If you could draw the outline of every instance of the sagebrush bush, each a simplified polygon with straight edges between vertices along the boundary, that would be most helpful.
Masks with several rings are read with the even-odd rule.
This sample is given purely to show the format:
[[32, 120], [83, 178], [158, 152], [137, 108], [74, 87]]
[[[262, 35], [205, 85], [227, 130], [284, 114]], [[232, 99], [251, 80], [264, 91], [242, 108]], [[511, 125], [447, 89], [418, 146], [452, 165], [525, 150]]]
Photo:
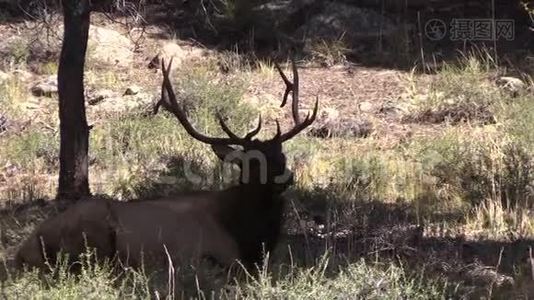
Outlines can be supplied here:
[[15, 118], [19, 117], [24, 111], [23, 105], [29, 95], [29, 94], [22, 80], [21, 80], [16, 76], [12, 76], [5, 81], [0, 83], [0, 113], [4, 114], [10, 118]]
[[414, 96], [414, 110], [405, 119], [412, 121], [435, 123], [449, 122], [454, 124], [465, 121], [484, 124], [495, 123], [495, 118], [494, 105], [499, 103], [501, 97], [501, 93], [497, 87], [492, 83], [489, 76], [493, 66], [491, 61], [486, 61], [474, 56], [467, 56], [456, 65], [446, 64], [439, 72], [438, 76], [435, 76], [424, 96], [418, 95]]

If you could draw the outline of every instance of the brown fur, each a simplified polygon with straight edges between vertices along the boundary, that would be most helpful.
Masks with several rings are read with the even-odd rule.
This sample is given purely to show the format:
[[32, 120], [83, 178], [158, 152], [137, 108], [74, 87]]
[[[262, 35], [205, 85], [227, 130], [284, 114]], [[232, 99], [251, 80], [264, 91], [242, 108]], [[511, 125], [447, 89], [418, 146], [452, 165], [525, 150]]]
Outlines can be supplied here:
[[110, 219], [109, 203], [104, 200], [92, 200], [90, 201], [82, 201], [54, 217], [44, 221], [30, 236], [21, 246], [18, 251], [15, 259], [18, 266], [25, 264], [30, 266], [43, 267], [46, 260], [54, 261], [58, 252], [62, 251], [68, 254], [73, 258], [86, 251], [86, 246], [98, 249], [97, 256], [106, 257], [112, 256], [115, 251]]
[[189, 204], [166, 200], [156, 201], [121, 202], [105, 200], [85, 200], [77, 203], [63, 212], [43, 222], [20, 247], [16, 255], [16, 265], [44, 268], [46, 260], [53, 264], [59, 251], [69, 254], [73, 261], [82, 253], [87, 252], [87, 247], [96, 249], [97, 256], [101, 258], [113, 258], [117, 253], [122, 263], [138, 267], [143, 261], [151, 265], [165, 265], [169, 257], [174, 263], [187, 264], [198, 262], [205, 257], [211, 257], [224, 266], [229, 266], [237, 259], [239, 254], [235, 243], [210, 216], [192, 208]]

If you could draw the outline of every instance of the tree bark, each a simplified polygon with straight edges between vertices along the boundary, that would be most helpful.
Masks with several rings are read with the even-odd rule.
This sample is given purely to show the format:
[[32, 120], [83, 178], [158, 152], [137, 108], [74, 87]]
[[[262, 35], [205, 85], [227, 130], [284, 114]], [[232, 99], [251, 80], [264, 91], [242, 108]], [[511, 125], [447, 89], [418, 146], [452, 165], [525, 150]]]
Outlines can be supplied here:
[[62, 0], [64, 20], [64, 34], [58, 73], [59, 105], [60, 131], [60, 168], [57, 198], [69, 199], [74, 201], [90, 194], [88, 182], [88, 149], [89, 129], [86, 118], [84, 92], [84, 67], [90, 21], [90, 7], [89, 0]]

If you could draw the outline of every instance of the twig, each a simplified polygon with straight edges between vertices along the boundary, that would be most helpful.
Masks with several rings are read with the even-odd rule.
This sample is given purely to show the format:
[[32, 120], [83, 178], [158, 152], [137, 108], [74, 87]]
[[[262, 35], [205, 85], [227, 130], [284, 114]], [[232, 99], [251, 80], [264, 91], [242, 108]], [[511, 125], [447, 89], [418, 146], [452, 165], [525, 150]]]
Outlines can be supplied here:
[[533, 247], [529, 246], [529, 259], [531, 267], [531, 275], [533, 281], [534, 279], [534, 260], [532, 248]]
[[420, 54], [423, 67], [423, 70], [426, 70], [426, 65], [424, 51], [423, 44], [422, 31], [421, 24], [421, 20], [420, 11], [417, 11], [418, 23], [418, 33], [420, 48]]
[[[501, 247], [497, 264], [495, 267], [495, 273], [496, 277], [498, 276], [498, 272], [502, 261], [503, 251], [504, 253], [504, 247]], [[497, 280], [496, 278], [494, 279], [492, 280], [488, 293], [488, 299], [492, 299], [492, 295], [494, 286]]]
[[170, 255], [166, 246], [167, 245], [163, 245], [168, 261], [169, 266], [168, 267], [168, 293], [167, 297], [171, 296], [170, 297], [170, 299], [175, 299], [175, 271], [172, 259]]
[[497, 48], [497, 36], [496, 31], [495, 6], [495, 0], [492, 0], [492, 30], [494, 49], [495, 60], [495, 64], [498, 65], [499, 63]]

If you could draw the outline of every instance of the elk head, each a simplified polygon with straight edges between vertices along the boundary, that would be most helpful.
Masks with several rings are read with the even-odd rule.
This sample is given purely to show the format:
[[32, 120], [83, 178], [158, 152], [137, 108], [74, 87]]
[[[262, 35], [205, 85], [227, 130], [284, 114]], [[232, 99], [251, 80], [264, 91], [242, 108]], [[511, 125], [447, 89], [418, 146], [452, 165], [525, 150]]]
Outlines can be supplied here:
[[264, 141], [253, 138], [260, 132], [262, 125], [262, 120], [260, 114], [258, 125], [244, 136], [240, 137], [231, 131], [220, 114], [216, 114], [222, 130], [226, 133], [228, 137], [210, 137], [198, 132], [188, 120], [186, 114], [178, 103], [169, 77], [172, 61], [167, 66], [162, 62], [163, 81], [161, 93], [161, 100], [155, 105], [155, 114], [161, 105], [175, 116], [190, 135], [201, 142], [211, 145], [212, 149], [221, 160], [233, 163], [239, 166], [241, 170], [240, 184], [249, 184], [256, 185], [261, 184], [275, 187], [274, 191], [283, 192], [293, 181], [293, 173], [286, 168], [286, 158], [282, 149], [282, 143], [292, 138], [314, 122], [318, 108], [318, 100], [317, 98], [312, 114], [308, 114], [304, 120], [300, 122], [298, 111], [298, 105], [299, 79], [296, 64], [292, 62], [294, 82], [290, 82], [277, 63], [276, 67], [285, 83], [286, 87], [281, 108], [286, 104], [289, 93], [292, 92], [292, 114], [295, 125], [289, 131], [282, 133], [279, 122], [276, 121], [277, 131], [273, 138]]

